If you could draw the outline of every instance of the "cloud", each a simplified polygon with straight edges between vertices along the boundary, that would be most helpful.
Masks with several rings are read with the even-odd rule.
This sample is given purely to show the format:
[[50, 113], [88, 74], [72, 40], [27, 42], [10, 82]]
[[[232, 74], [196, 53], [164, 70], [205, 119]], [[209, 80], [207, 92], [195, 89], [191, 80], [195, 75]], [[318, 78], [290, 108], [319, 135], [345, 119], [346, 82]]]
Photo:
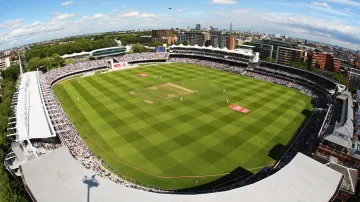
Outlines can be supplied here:
[[67, 13], [62, 14], [56, 13], [58, 14], [54, 14], [57, 16], [52, 19], [52, 20], [56, 21], [57, 20], [62, 20], [73, 17], [74, 15], [75, 17], [75, 14]]
[[281, 25], [284, 27], [289, 27], [290, 32], [292, 28], [296, 28], [306, 30], [308, 34], [317, 33], [322, 36], [323, 42], [326, 42], [328, 38], [335, 40], [346, 42], [354, 43], [354, 45], [360, 46], [360, 27], [352, 26], [354, 25], [349, 25], [339, 21], [335, 21], [316, 18], [308, 16], [304, 16], [295, 14], [289, 14], [268, 12], [266, 13], [260, 12], [256, 15], [264, 21], [268, 21], [274, 24]]
[[110, 2], [106, 2], [100, 3], [103, 5], [107, 5], [112, 4], [111, 0]]
[[322, 2], [312, 2], [309, 4], [316, 6], [328, 8], [330, 8], [330, 5], [328, 3]]
[[74, 1], [67, 1], [60, 4], [63, 6], [65, 6], [70, 5], [74, 3]]
[[122, 8], [126, 8], [128, 6], [124, 5], [123, 4]]
[[18, 19], [5, 21], [4, 23], [0, 24], [0, 29], [6, 28], [13, 29], [20, 26], [24, 20], [25, 19], [19, 18]]
[[144, 13], [140, 14], [138, 11], [132, 11], [128, 12], [125, 12], [118, 15], [118, 17], [123, 18], [149, 18], [156, 17], [156, 15], [152, 13]]
[[360, 3], [359, 1], [349, 0], [324, 0], [322, 1], [329, 2], [337, 4], [349, 6], [360, 7]]
[[132, 11], [130, 12], [125, 12], [118, 15], [118, 17], [128, 18], [135, 17], [139, 16], [141, 14], [137, 11]]
[[179, 13], [183, 12], [183, 9], [180, 9], [176, 10], [177, 13]]
[[103, 14], [95, 14], [92, 16], [84, 16], [80, 19], [73, 22], [76, 23], [82, 23], [88, 21], [96, 20], [101, 19], [107, 19], [108, 17], [107, 15]]
[[152, 13], [142, 13], [144, 14], [140, 14], [140, 15], [136, 17], [141, 18], [149, 18], [157, 16], [156, 15]]
[[2, 24], [14, 24], [14, 22], [18, 22], [15, 27], [6, 27], [10, 30], [8, 32], [1, 34], [0, 32], [0, 45], [2, 46], [7, 44], [7, 46], [12, 45], [14, 45], [14, 43], [19, 43], [24, 37], [27, 40], [38, 36], [38, 40], [43, 40], [43, 38], [42, 38], [44, 34], [49, 34], [58, 31], [64, 30], [65, 28], [66, 23], [62, 22], [58, 23], [55, 22], [57, 21], [52, 21], [48, 23], [41, 23], [40, 21], [36, 21], [30, 24], [24, 24], [23, 25], [22, 20], [11, 20], [13, 21], [8, 21]]
[[319, 12], [324, 13], [341, 16], [348, 17], [354, 17], [359, 18], [359, 16], [352, 13], [347, 12], [336, 9], [331, 8], [327, 3], [321, 2], [314, 2], [308, 3], [294, 2], [296, 3], [290, 2], [291, 3], [283, 2], [269, 2], [269, 4], [292, 7], [296, 9], [303, 8], [312, 10], [318, 12], [317, 14], [319, 14]]
[[112, 12], [118, 12], [118, 9], [113, 9]]
[[210, 3], [211, 4], [236, 4], [236, 1], [234, 0], [211, 0]]

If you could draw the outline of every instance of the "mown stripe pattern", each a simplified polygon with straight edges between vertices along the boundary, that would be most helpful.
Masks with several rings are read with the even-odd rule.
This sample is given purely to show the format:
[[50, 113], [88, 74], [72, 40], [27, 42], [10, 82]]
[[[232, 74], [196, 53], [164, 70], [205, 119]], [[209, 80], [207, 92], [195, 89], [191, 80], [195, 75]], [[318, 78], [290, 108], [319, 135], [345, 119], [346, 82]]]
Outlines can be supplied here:
[[[306, 109], [312, 110], [309, 97], [295, 90], [274, 84], [213, 69], [181, 64], [168, 64], [156, 66], [145, 67], [112, 73], [100, 74], [69, 81], [55, 87], [56, 93], [64, 108], [82, 136], [88, 136], [87, 142], [96, 155], [100, 155], [118, 171], [140, 182], [163, 188], [177, 189], [195, 186], [193, 178], [171, 179], [156, 177], [124, 165], [119, 161], [127, 163], [158, 176], [168, 177], [185, 176], [201, 176], [228, 173], [239, 167], [255, 172], [265, 165], [270, 165], [276, 161], [268, 154], [276, 145], [286, 145], [293, 136], [306, 117], [302, 112]], [[157, 91], [149, 91], [150, 87], [165, 84], [170, 82], [194, 90], [199, 92], [182, 96], [184, 101], [180, 102], [179, 97], [163, 99], [158, 99], [165, 95], [156, 95]], [[144, 103], [143, 97], [128, 93], [137, 90], [141, 93], [158, 98], [153, 104]], [[227, 108], [231, 104], [237, 104], [251, 110], [250, 114], [242, 114]], [[219, 177], [196, 177], [200, 185], [209, 182]], [[139, 73], [147, 73], [150, 77], [139, 77]], [[153, 78], [158, 75], [158, 79]]]

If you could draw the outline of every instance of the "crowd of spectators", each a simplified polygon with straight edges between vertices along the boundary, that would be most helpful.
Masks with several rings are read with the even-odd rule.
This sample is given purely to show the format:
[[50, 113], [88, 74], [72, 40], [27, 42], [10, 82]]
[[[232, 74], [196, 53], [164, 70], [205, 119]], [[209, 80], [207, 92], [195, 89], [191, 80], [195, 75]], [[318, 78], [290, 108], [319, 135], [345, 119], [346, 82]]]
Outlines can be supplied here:
[[256, 69], [264, 71], [282, 75], [299, 80], [300, 81], [307, 82], [307, 83], [319, 86], [321, 88], [328, 90], [334, 90], [336, 87], [335, 81], [330, 78], [323, 75], [319, 74], [309, 71], [292, 67], [285, 66], [277, 64], [271, 64], [266, 62], [262, 62]]
[[158, 52], [160, 53], [148, 52], [145, 52], [141, 53], [125, 54], [121, 56], [114, 57], [115, 60], [119, 62], [127, 62], [144, 61], [163, 60], [166, 60], [168, 57], [168, 53]]
[[[155, 192], [159, 192], [180, 193], [177, 191], [167, 191], [155, 188], [150, 188], [132, 183], [131, 179], [121, 178], [105, 169], [102, 165], [102, 161], [95, 157], [85, 142], [81, 137], [70, 120], [65, 113], [51, 88], [51, 84], [57, 79], [77, 72], [86, 70], [91, 71], [96, 68], [103, 66], [109, 66], [108, 62], [104, 60], [96, 60], [66, 66], [60, 69], [54, 69], [42, 75], [41, 74], [40, 84], [44, 97], [45, 103], [53, 124], [55, 130], [61, 140], [69, 149], [72, 155], [86, 168], [92, 170], [98, 175], [128, 187]], [[297, 152], [302, 152], [306, 154], [311, 151], [326, 114], [326, 110], [318, 110], [316, 108], [305, 126], [301, 131], [288, 151], [274, 168], [270, 168], [266, 167], [256, 174], [246, 179], [236, 179], [232, 182], [228, 183], [224, 186], [219, 187], [215, 189], [200, 190], [185, 193], [200, 193], [227, 190], [253, 183], [262, 179], [270, 175], [290, 162]], [[270, 68], [263, 72], [247, 70], [241, 66], [231, 65], [214, 61], [203, 60], [191, 58], [172, 57], [167, 61], [181, 63], [189, 63], [245, 75], [301, 90], [302, 92], [320, 100], [325, 98], [318, 89], [309, 87], [314, 84], [312, 80], [309, 81], [309, 85], [302, 85], [302, 82], [308, 82], [308, 80], [301, 78], [297, 75], [293, 75], [290, 73], [275, 72]], [[166, 54], [142, 53], [140, 54], [128, 54], [115, 58], [120, 62], [128, 62], [146, 60], [162, 59], [169, 56]], [[283, 79], [278, 75], [292, 79]], [[39, 144], [38, 147], [47, 146]], [[302, 81], [297, 83], [297, 78]], [[263, 71], [265, 67], [261, 67]]]
[[86, 70], [91, 70], [98, 67], [109, 67], [110, 69], [110, 64], [108, 61], [104, 60], [92, 60], [94, 61], [89, 61], [78, 63], [67, 65], [61, 68], [53, 69], [43, 75], [43, 77], [47, 80], [52, 82], [59, 78], [60, 78], [67, 75]]

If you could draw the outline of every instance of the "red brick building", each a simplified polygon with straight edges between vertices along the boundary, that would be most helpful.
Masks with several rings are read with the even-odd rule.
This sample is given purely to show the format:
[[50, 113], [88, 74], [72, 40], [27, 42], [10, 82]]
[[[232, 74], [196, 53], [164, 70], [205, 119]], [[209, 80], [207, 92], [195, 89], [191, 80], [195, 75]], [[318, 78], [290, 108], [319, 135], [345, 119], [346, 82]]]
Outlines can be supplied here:
[[325, 71], [335, 71], [333, 57], [332, 55], [325, 53], [318, 53], [313, 55], [312, 66], [313, 66]]

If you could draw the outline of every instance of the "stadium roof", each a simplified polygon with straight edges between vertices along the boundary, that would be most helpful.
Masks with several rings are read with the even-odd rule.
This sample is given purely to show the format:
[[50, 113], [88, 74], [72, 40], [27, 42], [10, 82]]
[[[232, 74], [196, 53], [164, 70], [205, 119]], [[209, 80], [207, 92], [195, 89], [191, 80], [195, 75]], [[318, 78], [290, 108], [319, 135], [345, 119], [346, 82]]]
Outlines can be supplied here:
[[338, 164], [336, 163], [330, 162], [325, 165], [332, 169], [337, 171], [342, 174], [343, 174], [344, 177], [341, 184], [341, 188], [353, 194], [355, 193], [358, 177], [358, 170], [356, 169], [348, 168]]
[[328, 141], [336, 144], [346, 148], [350, 150], [352, 147], [353, 130], [354, 130], [352, 118], [353, 118], [353, 104], [352, 100], [351, 93], [347, 91], [343, 91], [339, 96], [336, 97], [343, 100], [341, 119], [340, 123], [335, 123], [334, 129], [332, 133], [325, 135], [324, 139]]
[[47, 138], [57, 136], [51, 129], [52, 128], [50, 119], [47, 115], [46, 109], [43, 103], [43, 98], [40, 89], [37, 70], [32, 72], [28, 72], [23, 74], [21, 80], [19, 88], [18, 97], [16, 108], [16, 127], [17, 131], [18, 141], [23, 141], [27, 139], [32, 139]]
[[91, 54], [91, 52], [87, 52], [83, 51], [84, 52], [70, 54], [66, 54], [62, 56], [61, 57], [65, 59], [67, 58], [71, 58], [81, 56], [86, 56]]
[[[209, 202], [240, 201], [248, 201], [287, 202], [291, 201], [312, 202], [318, 202], [329, 201], [334, 197], [339, 186], [343, 178], [341, 174], [310, 158], [300, 153], [298, 153], [290, 163], [281, 170], [269, 177], [256, 183], [240, 188], [222, 192], [205, 194], [193, 195], [159, 194], [135, 189], [116, 184], [106, 179], [94, 175], [92, 171], [86, 169], [77, 161], [72, 157], [66, 147], [62, 147], [38, 158], [29, 161], [22, 166], [22, 172], [25, 182], [31, 193], [38, 202], [57, 201], [90, 201], [94, 202], [107, 201], [132, 201], [137, 202], [141, 201], [154, 202], [199, 202], [203, 201]], [[92, 186], [89, 190], [88, 195], [88, 184]], [[96, 181], [88, 180], [93, 177]]]
[[207, 47], [203, 46], [194, 45], [194, 46], [189, 45], [185, 46], [186, 45], [181, 44], [177, 46], [173, 44], [170, 48], [177, 48], [175, 47], [185, 48], [202, 49], [218, 51], [228, 52], [231, 53], [235, 53], [250, 56], [254, 55], [253, 54], [253, 53], [247, 50], [246, 51], [242, 49], [234, 50], [229, 50], [225, 47], [221, 49], [222, 48], [217, 47], [215, 48], [211, 46], [211, 45]]

